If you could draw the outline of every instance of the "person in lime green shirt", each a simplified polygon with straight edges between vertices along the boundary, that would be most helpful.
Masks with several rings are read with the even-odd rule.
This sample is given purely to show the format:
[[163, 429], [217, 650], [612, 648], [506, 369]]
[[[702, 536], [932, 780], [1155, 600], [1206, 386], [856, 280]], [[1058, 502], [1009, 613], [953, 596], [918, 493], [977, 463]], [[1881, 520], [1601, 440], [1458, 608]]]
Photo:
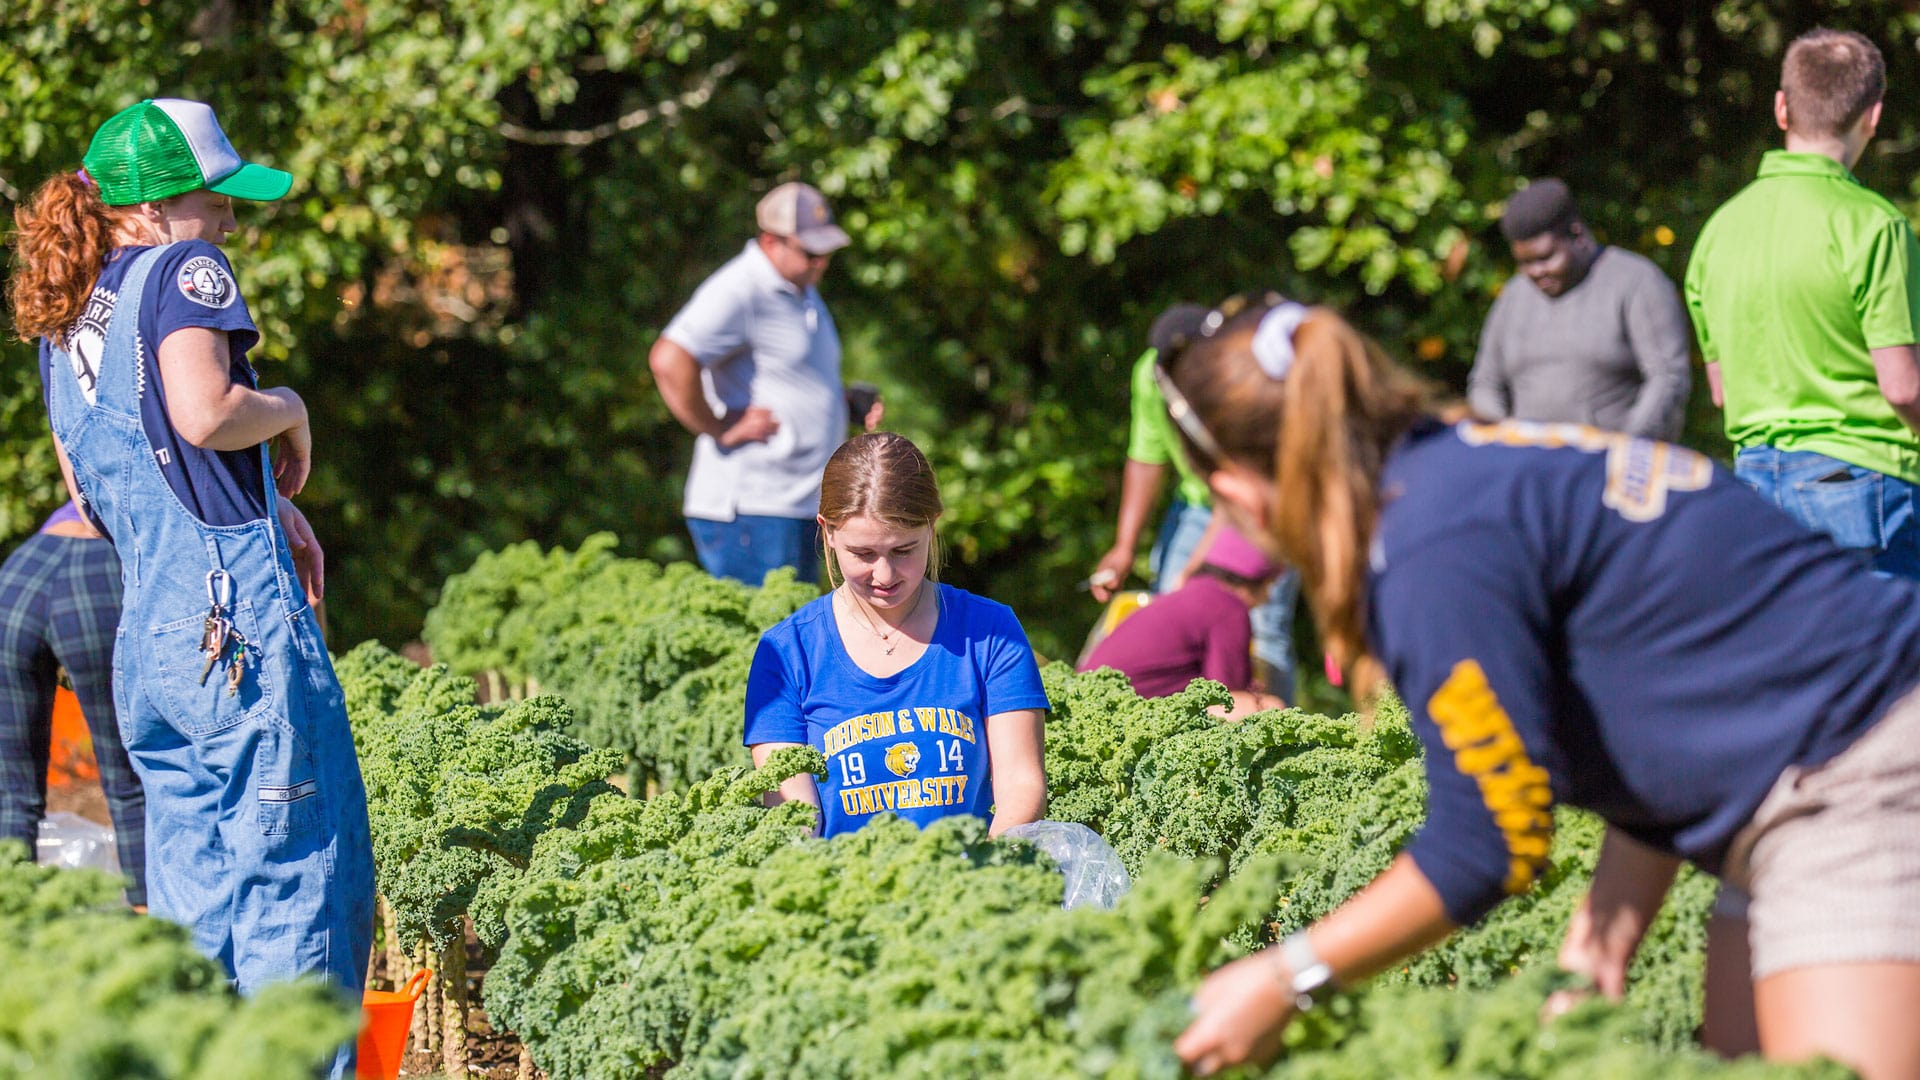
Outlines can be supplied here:
[[1132, 571], [1141, 534], [1171, 466], [1177, 477], [1176, 493], [1150, 555], [1150, 571], [1157, 592], [1176, 588], [1211, 519], [1211, 493], [1180, 452], [1167, 411], [1152, 374], [1161, 343], [1195, 334], [1207, 309], [1192, 303], [1172, 305], [1156, 319], [1148, 337], [1153, 344], [1137, 359], [1131, 371], [1130, 424], [1117, 535], [1114, 545], [1103, 555], [1090, 579], [1096, 598], [1105, 601]]
[[1795, 40], [1788, 49], [1774, 111], [1786, 148], [1765, 154], [1756, 179], [1713, 214], [1700, 235], [1687, 271], [1685, 290], [1715, 403], [1724, 407], [1726, 434], [1737, 445], [1736, 474], [1799, 520], [1866, 558], [1882, 573], [1920, 579], [1920, 519], [1916, 518], [1916, 485], [1920, 483], [1920, 420], [1920, 249], [1909, 221], [1886, 199], [1862, 186], [1850, 172], [1878, 127], [1885, 84], [1884, 62], [1876, 46], [1857, 33], [1815, 29]]
[[[1105, 603], [1131, 573], [1145, 525], [1171, 467], [1176, 475], [1177, 487], [1149, 556], [1149, 568], [1156, 593], [1175, 591], [1204, 557], [1221, 523], [1214, 519], [1210, 489], [1182, 454], [1165, 402], [1152, 376], [1159, 352], [1196, 335], [1208, 309], [1192, 303], [1175, 303], [1161, 313], [1149, 330], [1150, 347], [1136, 360], [1131, 373], [1130, 425], [1115, 544], [1101, 557], [1087, 583], [1095, 598]], [[1289, 570], [1272, 583], [1266, 602], [1252, 610], [1255, 674], [1259, 687], [1289, 702], [1294, 701], [1295, 663], [1292, 632], [1299, 585], [1298, 575]]]

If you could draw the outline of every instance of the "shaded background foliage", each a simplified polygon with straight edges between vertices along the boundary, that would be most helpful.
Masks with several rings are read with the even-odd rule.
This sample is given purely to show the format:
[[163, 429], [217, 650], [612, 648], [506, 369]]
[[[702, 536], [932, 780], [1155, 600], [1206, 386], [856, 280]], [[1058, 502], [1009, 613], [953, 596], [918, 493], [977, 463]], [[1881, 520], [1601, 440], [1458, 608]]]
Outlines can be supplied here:
[[[1067, 656], [1095, 612], [1070, 592], [1107, 544], [1125, 430], [1127, 369], [1161, 305], [1268, 285], [1340, 305], [1397, 353], [1461, 386], [1484, 310], [1511, 267], [1492, 222], [1520, 176], [1553, 172], [1570, 179], [1601, 236], [1651, 255], [1677, 279], [1704, 216], [1750, 177], [1761, 152], [1777, 143], [1767, 108], [1785, 41], [1819, 22], [1862, 30], [1881, 44], [1890, 64], [1887, 118], [1860, 175], [1905, 207], [1915, 202], [1917, 16], [1900, 3], [1629, 3], [1594, 0], [807, 0], [212, 0], [196, 6], [125, 0], [16, 0], [0, 12], [0, 198], [14, 203], [50, 172], [77, 166], [87, 135], [110, 112], [144, 95], [196, 96], [215, 104], [240, 148], [298, 177], [287, 201], [248, 210], [229, 248], [266, 340], [257, 355], [269, 381], [296, 385], [315, 412], [318, 464], [304, 504], [328, 546], [335, 639], [410, 638], [439, 582], [482, 552], [528, 536], [567, 547], [612, 529], [631, 555], [686, 557], [677, 504], [691, 442], [670, 420], [647, 375], [645, 349], [695, 285], [750, 237], [753, 202], [777, 181], [805, 177], [828, 191], [854, 238], [823, 286], [845, 335], [847, 375], [883, 385], [892, 426], [925, 444], [945, 480], [952, 581], [1014, 603], [1043, 653]], [[60, 498], [29, 347], [9, 344], [0, 390], [0, 540], [21, 536]], [[1725, 452], [1702, 391], [1688, 440]]]

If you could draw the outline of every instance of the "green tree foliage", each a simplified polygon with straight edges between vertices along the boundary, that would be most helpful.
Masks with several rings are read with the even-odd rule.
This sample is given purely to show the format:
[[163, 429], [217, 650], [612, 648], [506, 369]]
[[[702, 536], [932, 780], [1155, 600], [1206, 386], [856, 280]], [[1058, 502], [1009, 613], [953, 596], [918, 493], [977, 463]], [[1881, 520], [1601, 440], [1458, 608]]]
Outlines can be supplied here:
[[33, 866], [16, 844], [0, 844], [0, 968], [8, 973], [0, 983], [0, 1078], [60, 1077], [64, 1080], [124, 1080], [128, 1078], [303, 1080], [316, 1074], [357, 1028], [357, 1010], [319, 982], [273, 985], [244, 1001], [231, 991], [219, 966], [196, 952], [184, 927], [134, 914], [119, 903], [120, 884], [103, 874]]
[[[1919, 120], [1897, 104], [1920, 74], [1908, 4], [1727, 1], [1685, 5], [1557, 0], [1124, 0], [968, 0], [939, 4], [536, 0], [151, 4], [138, 0], [20, 0], [0, 15], [0, 197], [15, 202], [44, 176], [76, 166], [90, 131], [112, 110], [148, 93], [199, 96], [217, 104], [239, 147], [299, 177], [287, 201], [248, 210], [230, 249], [261, 327], [267, 379], [296, 384], [315, 407], [318, 467], [304, 500], [334, 561], [335, 626], [346, 640], [408, 633], [441, 580], [479, 554], [530, 537], [570, 546], [612, 528], [633, 555], [684, 557], [677, 496], [691, 441], [667, 416], [649, 382], [645, 348], [695, 284], [747, 240], [755, 198], [780, 179], [811, 178], [832, 196], [854, 238], [823, 288], [847, 337], [847, 372], [882, 383], [894, 426], [926, 445], [945, 480], [952, 581], [1016, 604], [1043, 654], [1065, 656], [1095, 612], [1058, 599], [1105, 548], [1123, 438], [1127, 369], [1156, 310], [1262, 284], [1342, 305], [1393, 349], [1457, 382], [1508, 259], [1490, 222], [1523, 174], [1568, 176], [1603, 237], [1645, 251], [1676, 277], [1701, 222], [1777, 139], [1766, 107], [1785, 40], [1820, 20], [1864, 30], [1884, 47], [1894, 102], [1861, 176], [1910, 205]], [[58, 497], [31, 358], [20, 347], [0, 383], [0, 538], [22, 535]], [[1702, 411], [1690, 439], [1717, 447], [1715, 418]]]

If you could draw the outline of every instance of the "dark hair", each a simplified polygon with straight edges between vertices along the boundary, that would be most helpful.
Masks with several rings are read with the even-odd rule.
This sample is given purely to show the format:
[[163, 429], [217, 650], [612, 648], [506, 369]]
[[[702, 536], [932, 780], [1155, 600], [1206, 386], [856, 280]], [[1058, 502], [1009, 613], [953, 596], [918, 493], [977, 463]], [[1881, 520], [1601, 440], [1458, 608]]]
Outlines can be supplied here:
[[1883, 56], [1871, 41], [1857, 32], [1818, 28], [1797, 37], [1788, 47], [1782, 66], [1781, 89], [1785, 97], [1789, 129], [1801, 135], [1832, 137], [1843, 135], [1885, 95], [1885, 68]]
[[[831, 527], [837, 528], [853, 517], [864, 515], [893, 528], [912, 529], [933, 525], [944, 509], [932, 466], [920, 449], [910, 440], [891, 431], [861, 434], [843, 444], [830, 458], [823, 471], [818, 515]], [[938, 581], [939, 554], [937, 542], [929, 546], [927, 579]], [[825, 551], [830, 578], [836, 564], [830, 550]]]
[[13, 215], [17, 230], [11, 239], [14, 263], [8, 294], [14, 333], [25, 342], [45, 336], [64, 348], [66, 334], [79, 319], [111, 249], [117, 223], [135, 210], [106, 206], [94, 185], [75, 173], [63, 172], [45, 181]]
[[1564, 231], [1581, 218], [1569, 187], [1558, 178], [1549, 177], [1532, 181], [1509, 199], [1500, 221], [1501, 232], [1509, 243], [1518, 243], [1553, 231]]
[[1260, 523], [1285, 561], [1300, 571], [1304, 591], [1329, 651], [1363, 697], [1379, 684], [1383, 674], [1368, 654], [1364, 631], [1367, 554], [1381, 505], [1379, 479], [1392, 444], [1424, 415], [1462, 416], [1460, 409], [1440, 407], [1437, 389], [1398, 364], [1329, 308], [1313, 307], [1293, 335], [1294, 361], [1285, 379], [1268, 378], [1252, 354], [1252, 336], [1272, 305], [1262, 302], [1228, 316], [1218, 329], [1187, 347], [1173, 364], [1173, 382], [1228, 457], [1270, 479], [1269, 520]]
[[1171, 356], [1197, 335], [1208, 310], [1196, 303], [1181, 302], [1170, 305], [1157, 316], [1149, 329], [1148, 340], [1151, 347], [1163, 356]]

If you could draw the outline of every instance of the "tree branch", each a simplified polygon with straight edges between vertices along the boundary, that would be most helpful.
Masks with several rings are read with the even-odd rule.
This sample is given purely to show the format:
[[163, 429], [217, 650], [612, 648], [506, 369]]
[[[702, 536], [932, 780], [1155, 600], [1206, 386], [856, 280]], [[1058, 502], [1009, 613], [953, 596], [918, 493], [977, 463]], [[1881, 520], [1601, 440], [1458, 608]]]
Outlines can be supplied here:
[[553, 130], [532, 129], [511, 121], [504, 121], [495, 129], [506, 139], [532, 145], [585, 146], [645, 125], [658, 118], [670, 117], [684, 108], [698, 108], [709, 99], [720, 81], [737, 69], [742, 59], [737, 53], [711, 67], [694, 88], [674, 98], [634, 110], [608, 122], [585, 129]]

